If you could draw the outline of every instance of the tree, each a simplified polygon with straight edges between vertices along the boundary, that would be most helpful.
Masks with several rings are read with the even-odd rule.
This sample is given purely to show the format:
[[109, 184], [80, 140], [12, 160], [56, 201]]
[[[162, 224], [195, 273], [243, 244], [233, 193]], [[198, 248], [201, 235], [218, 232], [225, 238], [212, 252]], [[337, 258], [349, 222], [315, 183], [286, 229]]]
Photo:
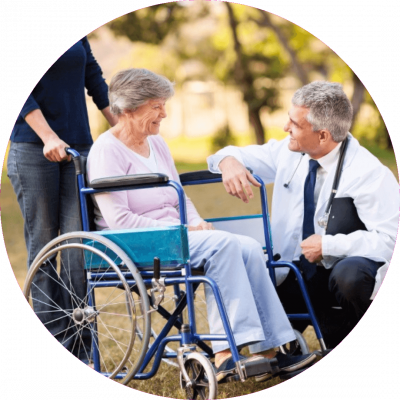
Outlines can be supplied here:
[[[175, 71], [179, 65], [195, 61], [203, 66], [185, 79], [214, 79], [239, 88], [243, 94], [243, 100], [247, 104], [249, 121], [254, 130], [257, 143], [263, 143], [266, 138], [266, 128], [261, 121], [261, 114], [265, 111], [271, 113], [280, 108], [280, 81], [291, 74], [302, 85], [316, 79], [334, 80], [353, 87], [352, 103], [354, 112], [353, 124], [356, 119], [362, 104], [365, 103], [366, 91], [362, 83], [346, 64], [330, 49], [304, 29], [283, 19], [258, 9], [231, 3], [206, 3], [202, 2], [188, 3], [177, 2], [152, 6], [121, 17], [107, 24], [116, 35], [123, 35], [135, 42], [140, 42], [161, 47], [168, 50], [168, 62], [163, 64], [171, 79], [176, 80]], [[385, 137], [385, 130], [381, 129], [380, 136]], [[209, 30], [204, 30], [204, 26], [211, 26]], [[163, 52], [163, 59], [167, 58]]]
[[[244, 48], [241, 44], [238, 31], [243, 23], [248, 22], [246, 15], [238, 22], [233, 8], [229, 3], [225, 3], [227, 13], [219, 17], [211, 16], [210, 7], [204, 4], [196, 9], [184, 7], [179, 3], [168, 3], [147, 8], [128, 14], [113, 21], [108, 25], [116, 35], [123, 35], [135, 42], [139, 41], [155, 45], [174, 47], [175, 54], [182, 62], [192, 59], [200, 60], [206, 68], [209, 78], [216, 78], [224, 83], [236, 86], [242, 91], [244, 100], [248, 106], [249, 121], [254, 130], [257, 143], [264, 143], [265, 135], [260, 115], [263, 109], [272, 112], [279, 108], [279, 79], [283, 77], [286, 71], [286, 66], [275, 51], [268, 56], [263, 50], [263, 46], [249, 47]], [[183, 32], [191, 22], [213, 18], [218, 30], [196, 40], [196, 50], [185, 39]], [[227, 40], [223, 45], [215, 42], [215, 35], [221, 33], [226, 28], [231, 29], [232, 41]], [[246, 8], [236, 7], [236, 12], [242, 15]], [[262, 83], [262, 79], [268, 81], [268, 85]]]
[[[269, 13], [263, 10], [260, 10], [260, 18], [254, 20], [259, 26], [269, 28], [274, 31], [279, 40], [279, 41], [289, 56], [291, 61], [291, 69], [304, 86], [305, 85], [310, 82], [310, 75], [312, 71], [319, 70], [325, 75], [327, 75], [328, 69], [329, 52], [323, 51], [323, 52], [327, 57], [323, 63], [319, 60], [315, 60], [311, 64], [306, 57], [304, 62], [300, 62], [298, 53], [290, 43], [290, 39], [284, 30], [278, 24], [273, 22]], [[353, 108], [353, 126], [364, 100], [365, 92], [365, 87], [354, 72], [351, 71], [353, 90], [351, 101]], [[290, 23], [292, 31], [298, 31], [298, 27]]]
[[[243, 93], [243, 98], [248, 106], [249, 120], [254, 129], [257, 143], [262, 145], [265, 141], [265, 135], [263, 126], [261, 121], [260, 112], [263, 107], [268, 107], [271, 112], [278, 108], [277, 99], [279, 94], [276, 87], [272, 87], [268, 88], [264, 86], [259, 91], [255, 87], [256, 80], [260, 75], [260, 73], [252, 69], [252, 62], [263, 60], [265, 68], [273, 61], [259, 53], [254, 53], [250, 55], [244, 53], [242, 46], [238, 37], [238, 24], [232, 6], [227, 1], [225, 4], [227, 8], [229, 17], [229, 22], [232, 33], [234, 44], [234, 48], [236, 55], [236, 60], [234, 70], [234, 75], [239, 86]], [[271, 74], [271, 69], [264, 68], [262, 75], [277, 79], [283, 75], [281, 71]]]

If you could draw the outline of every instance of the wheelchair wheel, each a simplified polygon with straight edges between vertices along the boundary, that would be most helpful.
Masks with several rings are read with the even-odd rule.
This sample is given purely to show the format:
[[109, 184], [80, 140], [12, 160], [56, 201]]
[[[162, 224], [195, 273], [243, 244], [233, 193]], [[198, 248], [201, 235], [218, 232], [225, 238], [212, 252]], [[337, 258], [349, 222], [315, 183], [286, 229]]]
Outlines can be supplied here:
[[190, 379], [190, 383], [189, 386], [183, 377], [182, 371], [180, 374], [180, 382], [181, 388], [185, 390], [187, 399], [201, 399], [199, 400], [213, 399], [217, 399], [217, 386], [218, 388], [215, 372], [209, 360], [201, 354], [196, 352], [193, 352], [188, 354], [184, 362], [185, 369]]
[[296, 335], [296, 340], [288, 343], [283, 346], [280, 347], [280, 351], [285, 354], [292, 355], [297, 355], [301, 354], [305, 355], [310, 353], [310, 350], [308, 345], [305, 339], [301, 333], [297, 330], [294, 329], [295, 337]]
[[[122, 383], [127, 384], [141, 366], [146, 353], [150, 334], [149, 304], [146, 289], [138, 270], [126, 254], [116, 245], [108, 239], [94, 233], [72, 232], [61, 236], [53, 240], [41, 250], [30, 267], [23, 291], [26, 298], [41, 321], [63, 346], [78, 358], [87, 363], [93, 363], [95, 369], [110, 378], [122, 379]], [[138, 328], [141, 333], [141, 340], [136, 340]], [[118, 374], [122, 370], [126, 373]]]

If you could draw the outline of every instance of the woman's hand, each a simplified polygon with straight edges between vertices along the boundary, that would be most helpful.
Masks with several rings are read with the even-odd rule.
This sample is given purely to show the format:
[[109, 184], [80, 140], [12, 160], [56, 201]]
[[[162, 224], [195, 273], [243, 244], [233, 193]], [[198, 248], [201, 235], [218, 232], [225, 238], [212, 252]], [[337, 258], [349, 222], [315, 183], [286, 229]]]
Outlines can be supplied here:
[[68, 159], [69, 162], [72, 156], [67, 155], [64, 149], [70, 146], [58, 137], [58, 136], [53, 138], [52, 138], [46, 142], [43, 151], [44, 156], [51, 162], [59, 162]]
[[208, 230], [215, 230], [214, 226], [212, 224], [205, 221], [203, 221], [197, 226], [188, 226], [188, 230], [191, 231]]
[[70, 146], [58, 137], [58, 136], [51, 128], [44, 117], [42, 111], [39, 109], [35, 109], [29, 113], [25, 116], [25, 120], [38, 136], [44, 144], [43, 153], [46, 158], [47, 159], [52, 162], [58, 162], [62, 161], [66, 159], [71, 160], [71, 156], [68, 156], [65, 151], [65, 148]]

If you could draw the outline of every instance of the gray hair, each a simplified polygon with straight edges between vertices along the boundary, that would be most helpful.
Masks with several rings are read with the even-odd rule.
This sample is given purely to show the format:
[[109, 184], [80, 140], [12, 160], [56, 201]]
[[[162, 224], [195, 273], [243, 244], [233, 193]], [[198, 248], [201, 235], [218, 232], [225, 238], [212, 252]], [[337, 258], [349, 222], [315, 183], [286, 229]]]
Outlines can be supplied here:
[[316, 81], [304, 86], [295, 92], [291, 103], [296, 106], [308, 108], [310, 110], [306, 118], [309, 123], [313, 126], [313, 131], [318, 131], [326, 128], [331, 134], [334, 141], [339, 142], [343, 141], [346, 137], [352, 123], [353, 111], [351, 103], [343, 90], [341, 85], [337, 83], [326, 82], [322, 81]]
[[134, 110], [138, 107], [146, 103], [149, 99], [161, 98], [168, 99], [174, 95], [173, 83], [169, 81], [166, 77], [157, 74], [146, 69], [140, 69], [133, 68], [119, 71], [111, 80], [108, 93], [110, 105], [110, 110], [113, 114], [118, 115], [122, 114], [126, 110]]

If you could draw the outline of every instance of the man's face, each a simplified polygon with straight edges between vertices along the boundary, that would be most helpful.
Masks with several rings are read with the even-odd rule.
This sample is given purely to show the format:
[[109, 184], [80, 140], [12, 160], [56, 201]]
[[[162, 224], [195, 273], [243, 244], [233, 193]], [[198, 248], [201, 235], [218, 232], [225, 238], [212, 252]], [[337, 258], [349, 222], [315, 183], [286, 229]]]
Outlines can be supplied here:
[[290, 151], [306, 153], [310, 155], [317, 154], [319, 151], [320, 146], [319, 133], [313, 131], [312, 126], [306, 119], [307, 114], [309, 113], [309, 109], [304, 107], [292, 106], [288, 113], [289, 119], [284, 127], [284, 131], [290, 133], [290, 141], [288, 147]]

